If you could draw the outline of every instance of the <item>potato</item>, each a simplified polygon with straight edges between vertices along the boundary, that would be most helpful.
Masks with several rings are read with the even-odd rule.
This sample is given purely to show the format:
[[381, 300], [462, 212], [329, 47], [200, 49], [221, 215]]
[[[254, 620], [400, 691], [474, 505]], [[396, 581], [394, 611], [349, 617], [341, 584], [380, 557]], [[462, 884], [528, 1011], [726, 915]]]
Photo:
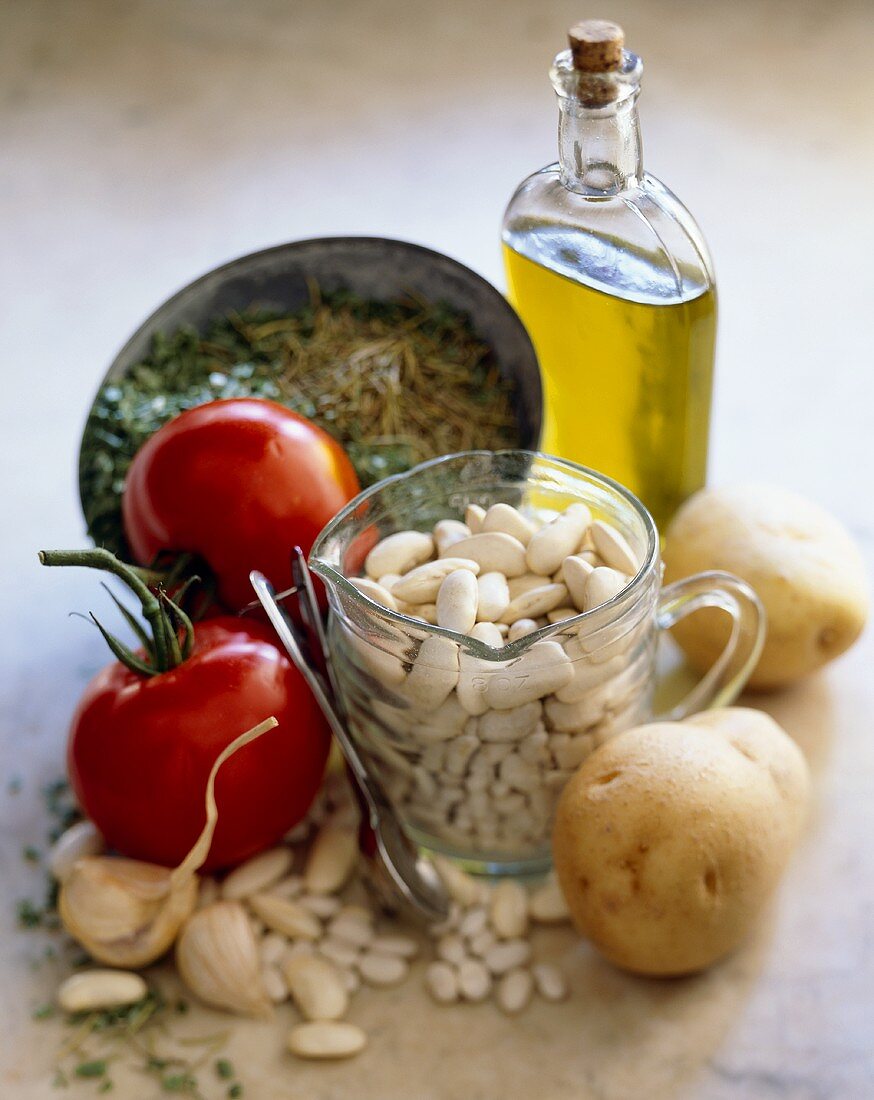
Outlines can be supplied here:
[[700, 971], [733, 950], [745, 937], [780, 879], [799, 833], [808, 797], [808, 771], [800, 750], [772, 719], [758, 711], [732, 708], [701, 715], [682, 723], [655, 723], [621, 732], [590, 755], [564, 789], [558, 807], [553, 836], [554, 865], [576, 926], [607, 958], [621, 967], [644, 975], [669, 976]]
[[[767, 612], [767, 633], [764, 650], [749, 682], [755, 689], [783, 686], [816, 670], [845, 651], [862, 632], [868, 610], [868, 584], [861, 555], [845, 529], [821, 508], [793, 493], [767, 485], [744, 485], [731, 488], [700, 490], [683, 505], [667, 529], [664, 555], [666, 583], [706, 570], [726, 570], [746, 580], [758, 594]], [[693, 665], [703, 670], [710, 667], [723, 649], [729, 634], [729, 617], [718, 609], [705, 609], [679, 622], [672, 632]]]

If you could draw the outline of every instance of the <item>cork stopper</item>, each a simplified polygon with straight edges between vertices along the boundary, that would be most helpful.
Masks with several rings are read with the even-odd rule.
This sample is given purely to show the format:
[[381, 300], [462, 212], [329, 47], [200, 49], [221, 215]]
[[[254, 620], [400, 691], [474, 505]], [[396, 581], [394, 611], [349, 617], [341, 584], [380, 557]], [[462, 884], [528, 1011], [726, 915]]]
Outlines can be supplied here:
[[624, 33], [621, 27], [614, 23], [602, 20], [584, 20], [570, 28], [568, 35], [574, 68], [581, 72], [592, 73], [604, 73], [618, 70], [622, 64], [624, 41]]

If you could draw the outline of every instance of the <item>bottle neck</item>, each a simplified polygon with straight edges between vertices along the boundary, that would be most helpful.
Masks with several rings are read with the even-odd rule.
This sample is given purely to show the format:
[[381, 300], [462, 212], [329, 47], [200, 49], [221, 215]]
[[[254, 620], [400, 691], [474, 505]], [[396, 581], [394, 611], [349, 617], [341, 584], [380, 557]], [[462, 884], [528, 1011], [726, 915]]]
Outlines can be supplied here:
[[637, 186], [643, 176], [642, 145], [635, 93], [622, 100], [599, 108], [588, 108], [573, 99], [560, 99], [559, 140], [559, 156], [561, 183], [575, 193], [593, 196], [613, 195]]
[[643, 178], [642, 147], [637, 109], [642, 63], [637, 55], [623, 50], [620, 68], [605, 72], [582, 72], [575, 68], [570, 50], [557, 54], [550, 75], [560, 106], [559, 135], [559, 156], [561, 180], [565, 187], [576, 193], [594, 197], [615, 195], [638, 185]]

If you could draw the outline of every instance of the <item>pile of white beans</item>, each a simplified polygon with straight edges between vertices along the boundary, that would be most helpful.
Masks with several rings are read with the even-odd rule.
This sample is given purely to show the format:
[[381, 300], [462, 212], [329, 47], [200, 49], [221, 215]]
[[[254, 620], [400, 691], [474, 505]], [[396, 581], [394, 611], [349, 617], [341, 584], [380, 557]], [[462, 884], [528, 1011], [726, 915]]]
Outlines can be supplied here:
[[352, 1001], [362, 984], [376, 989], [396, 987], [408, 979], [417, 956], [425, 953], [424, 986], [438, 1004], [477, 1003], [492, 999], [500, 1010], [512, 1016], [524, 1010], [535, 996], [547, 1001], [562, 1001], [568, 994], [566, 978], [557, 965], [537, 958], [537, 945], [532, 941], [535, 928], [568, 922], [568, 909], [554, 876], [530, 890], [510, 879], [493, 885], [474, 878], [447, 860], [437, 859], [437, 867], [451, 898], [450, 914], [443, 924], [430, 926], [428, 945], [420, 934], [381, 914], [358, 879], [357, 812], [343, 775], [331, 775], [305, 823], [292, 832], [286, 844], [257, 855], [231, 872], [221, 883], [209, 878], [202, 879], [199, 905], [209, 905], [219, 898], [245, 906], [256, 939], [264, 990], [275, 1005], [292, 1000], [302, 1018], [288, 1032], [287, 1043], [291, 1051], [302, 1058], [330, 1059], [358, 1054], [366, 1044], [366, 1030], [345, 1017], [356, 1014]]
[[[392, 533], [372, 547], [364, 563], [365, 576], [348, 578], [359, 591], [380, 606], [409, 616], [415, 622], [405, 630], [388, 620], [368, 621], [366, 614], [340, 626], [333, 635], [334, 654], [352, 727], [406, 821], [438, 849], [475, 858], [530, 859], [546, 853], [555, 803], [562, 787], [586, 756], [608, 736], [635, 723], [647, 705], [653, 640], [642, 613], [593, 633], [590, 613], [620, 593], [639, 570], [639, 558], [622, 533], [578, 502], [552, 514], [498, 502], [487, 509], [469, 504], [464, 521], [443, 518], [428, 532], [409, 530]], [[552, 623], [557, 629], [504, 660], [483, 658], [481, 645], [498, 650]], [[414, 625], [416, 621], [447, 629], [481, 644], [480, 648]]]

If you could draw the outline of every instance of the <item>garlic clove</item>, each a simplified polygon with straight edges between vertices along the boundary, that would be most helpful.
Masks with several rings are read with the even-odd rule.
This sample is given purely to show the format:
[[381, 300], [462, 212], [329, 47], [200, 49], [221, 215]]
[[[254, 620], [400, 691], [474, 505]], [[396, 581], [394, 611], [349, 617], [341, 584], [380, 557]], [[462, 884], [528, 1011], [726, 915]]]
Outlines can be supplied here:
[[180, 976], [190, 991], [207, 1004], [242, 1015], [269, 1016], [273, 1008], [263, 982], [257, 943], [245, 910], [238, 901], [221, 900], [197, 911], [186, 922], [176, 946], [176, 963]]
[[86, 856], [95, 856], [101, 854], [105, 847], [104, 839], [91, 821], [83, 820], [72, 825], [61, 834], [51, 848], [48, 858], [48, 867], [54, 878], [60, 882], [64, 881], [69, 875], [75, 862]]
[[271, 717], [238, 737], [219, 754], [212, 767], [205, 790], [206, 823], [190, 852], [175, 870], [122, 857], [86, 856], [74, 862], [61, 885], [58, 902], [59, 913], [66, 930], [97, 960], [121, 968], [136, 968], [153, 962], [170, 948], [184, 922], [195, 908], [198, 890], [197, 870], [206, 859], [218, 818], [218, 811], [214, 795], [215, 778], [223, 763], [237, 751], [279, 723]]
[[182, 924], [195, 907], [198, 888], [196, 875], [171, 888], [171, 871], [151, 864], [114, 857], [89, 857], [76, 862], [59, 896], [59, 913], [66, 929], [95, 959], [113, 966], [135, 968], [152, 962], [170, 948]]

